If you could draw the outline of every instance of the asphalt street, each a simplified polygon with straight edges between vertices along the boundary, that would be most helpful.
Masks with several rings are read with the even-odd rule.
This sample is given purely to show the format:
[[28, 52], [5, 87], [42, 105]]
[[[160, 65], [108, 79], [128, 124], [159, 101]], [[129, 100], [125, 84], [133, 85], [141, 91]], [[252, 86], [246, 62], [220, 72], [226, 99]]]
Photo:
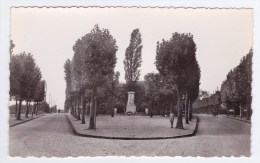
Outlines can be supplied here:
[[23, 157], [32, 156], [39, 157], [43, 156], [50, 157], [66, 157], [71, 156], [75, 157], [80, 156], [148, 156], [200, 156], [204, 157], [223, 156], [250, 156], [250, 131], [251, 125], [247, 123], [223, 117], [214, 117], [210, 115], [199, 115], [200, 121], [198, 132], [196, 136], [192, 137], [176, 139], [158, 140], [117, 140], [99, 139], [75, 136], [72, 132], [65, 116], [65, 114], [51, 114], [10, 128], [9, 151], [11, 156], [19, 156]]

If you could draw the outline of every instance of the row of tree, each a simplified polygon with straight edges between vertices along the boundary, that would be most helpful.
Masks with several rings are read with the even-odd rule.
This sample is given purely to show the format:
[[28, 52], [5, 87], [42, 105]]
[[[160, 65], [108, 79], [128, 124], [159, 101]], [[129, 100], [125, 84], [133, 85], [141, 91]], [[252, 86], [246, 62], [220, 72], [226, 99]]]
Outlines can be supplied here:
[[221, 99], [227, 108], [235, 110], [234, 111], [234, 117], [236, 113], [236, 111], [240, 112], [240, 115], [243, 116], [242, 112], [246, 111], [247, 115], [247, 119], [250, 119], [251, 113], [252, 112], [251, 105], [252, 97], [251, 93], [252, 87], [251, 89], [252, 79], [252, 60], [253, 52], [251, 48], [249, 52], [249, 53], [241, 59], [241, 60], [238, 66], [233, 69], [228, 73], [226, 78], [223, 82], [221, 86]]
[[[117, 48], [116, 41], [107, 29], [101, 29], [97, 24], [91, 31], [80, 39], [78, 39], [73, 47], [74, 54], [72, 60], [67, 60], [64, 66], [65, 71], [66, 91], [66, 98], [65, 105], [70, 106], [72, 114], [79, 120], [81, 119], [83, 124], [85, 123], [85, 118], [86, 104], [89, 100], [90, 116], [89, 129], [95, 129], [95, 119], [97, 111], [97, 99], [99, 94], [104, 94], [104, 89], [111, 89], [110, 94], [112, 95], [106, 97], [111, 98], [113, 104], [113, 94], [115, 83], [118, 81], [119, 73], [114, 72], [114, 68], [117, 61], [116, 54]], [[80, 114], [82, 116], [80, 119]]]
[[[18, 120], [20, 120], [21, 110], [22, 106], [22, 102], [25, 101], [26, 103], [26, 107], [25, 116], [28, 117], [30, 105], [32, 101], [34, 104], [31, 114], [35, 114], [37, 115], [39, 109], [40, 102], [44, 101], [45, 95], [45, 88], [46, 84], [45, 80], [42, 80], [42, 77], [40, 69], [36, 64], [32, 54], [23, 52], [19, 54], [15, 55], [13, 53], [13, 49], [15, 46], [11, 40], [10, 53], [10, 93], [9, 91], [10, 98], [15, 100], [16, 104], [15, 115]], [[18, 105], [18, 100], [19, 102], [19, 108]]]
[[100, 29], [97, 24], [91, 31], [80, 39], [78, 39], [73, 47], [74, 53], [72, 60], [68, 59], [64, 65], [66, 88], [66, 97], [65, 106], [66, 110], [70, 110], [74, 117], [85, 123], [86, 108], [89, 108], [90, 121], [89, 124], [89, 129], [95, 129], [95, 117], [97, 113], [97, 108], [106, 110], [114, 117], [114, 107], [126, 106], [127, 94], [128, 91], [135, 91], [135, 103], [139, 109], [148, 107], [151, 118], [153, 114], [153, 110], [161, 108], [171, 108], [172, 111], [177, 108], [178, 117], [177, 128], [183, 128], [182, 117], [182, 111], [185, 110], [186, 124], [192, 117], [192, 103], [198, 96], [200, 76], [200, 69], [196, 57], [196, 47], [191, 34], [184, 34], [174, 33], [171, 39], [167, 41], [163, 40], [157, 44], [156, 59], [155, 63], [159, 73], [148, 73], [145, 77], [145, 82], [138, 81], [140, 76], [140, 68], [142, 61], [142, 41], [139, 29], [135, 29], [131, 34], [129, 45], [126, 50], [124, 63], [125, 71], [125, 77], [126, 83], [119, 83], [119, 72], [115, 72], [114, 69], [116, 62], [116, 52], [118, 48], [116, 42], [107, 29]]

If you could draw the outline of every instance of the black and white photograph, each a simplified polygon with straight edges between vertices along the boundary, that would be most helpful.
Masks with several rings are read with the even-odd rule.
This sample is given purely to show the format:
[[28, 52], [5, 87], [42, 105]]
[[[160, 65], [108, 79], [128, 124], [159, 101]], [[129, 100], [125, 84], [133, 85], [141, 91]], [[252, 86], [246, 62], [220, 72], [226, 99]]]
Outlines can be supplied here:
[[8, 77], [8, 105], [5, 109], [8, 114], [8, 151], [9, 157], [32, 157], [39, 158], [44, 157], [51, 158], [113, 156], [134, 157], [177, 157], [223, 157], [250, 158], [252, 154], [252, 135], [254, 122], [252, 118], [255, 113], [253, 90], [254, 74], [253, 70], [255, 53], [254, 46], [254, 10], [250, 8], [220, 8], [156, 7], [114, 7], [82, 6], [77, 7], [47, 6], [40, 7], [34, 6], [12, 6], [10, 10], [10, 31], [8, 43], [9, 48]]

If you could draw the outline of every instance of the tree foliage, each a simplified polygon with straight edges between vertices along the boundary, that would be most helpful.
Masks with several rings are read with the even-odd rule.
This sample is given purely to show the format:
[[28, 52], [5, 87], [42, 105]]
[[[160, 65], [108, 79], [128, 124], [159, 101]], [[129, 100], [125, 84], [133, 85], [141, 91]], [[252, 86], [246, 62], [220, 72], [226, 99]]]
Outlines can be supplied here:
[[21, 109], [21, 105], [24, 100], [27, 102], [26, 117], [28, 117], [29, 110], [28, 103], [32, 101], [36, 102], [40, 102], [44, 100], [45, 92], [45, 81], [41, 81], [42, 76], [41, 73], [40, 69], [36, 64], [32, 54], [23, 52], [17, 55], [11, 55], [10, 60], [10, 93], [9, 91], [10, 97], [15, 97], [15, 99], [20, 101], [19, 106], [19, 108], [17, 114], [17, 119], [20, 119]]
[[140, 31], [139, 33], [139, 29], [135, 29], [131, 34], [130, 43], [126, 50], [125, 55], [124, 65], [125, 73], [125, 78], [126, 82], [131, 82], [138, 81], [140, 76], [140, 71], [139, 69], [141, 65], [142, 61], [142, 54], [141, 56], [143, 46], [141, 45], [142, 41]]
[[10, 97], [19, 98], [21, 85], [21, 79], [23, 70], [22, 68], [22, 64], [20, 58], [22, 57], [16, 56], [11, 56], [10, 61], [10, 78], [9, 76], [10, 82], [10, 92], [9, 90]]
[[[184, 34], [174, 33], [171, 38], [167, 41], [163, 40], [157, 43], [156, 60], [155, 64], [159, 72], [162, 77], [165, 84], [169, 85], [169, 89], [177, 91], [178, 103], [178, 118], [176, 128], [183, 128], [182, 119], [182, 106], [183, 108], [182, 100], [185, 94], [186, 103], [188, 98], [195, 100], [198, 95], [199, 88], [200, 74], [200, 69], [196, 59], [196, 45], [193, 40], [193, 36], [190, 34]], [[186, 104], [185, 106], [186, 109]]]
[[248, 120], [250, 118], [251, 106], [251, 101], [252, 97], [251, 93], [252, 73], [252, 60], [253, 52], [251, 48], [249, 52], [249, 53], [241, 59], [241, 60], [238, 66], [228, 72], [226, 79], [223, 82], [221, 86], [221, 99], [223, 103], [226, 103], [227, 107], [230, 107], [235, 109], [239, 107], [246, 107], [247, 109], [247, 116]]
[[34, 93], [35, 93], [34, 96], [35, 102], [39, 102], [44, 101], [46, 92], [45, 93], [46, 85], [46, 81], [44, 80], [40, 80], [42, 81], [38, 82], [36, 89]]
[[97, 106], [97, 94], [98, 89], [104, 85], [106, 85], [108, 81], [114, 81], [113, 77], [114, 75], [114, 69], [116, 62], [116, 53], [118, 49], [116, 44], [116, 40], [113, 38], [108, 29], [102, 29], [97, 25], [95, 25], [91, 32], [85, 35], [80, 39], [78, 39], [73, 47], [74, 55], [71, 61], [67, 60], [64, 66], [66, 86], [66, 95], [68, 101], [70, 99], [71, 103], [73, 102], [76, 104], [71, 104], [71, 108], [77, 105], [78, 110], [77, 111], [79, 116], [80, 113], [79, 104], [81, 104], [83, 109], [82, 118], [84, 117], [85, 105], [86, 102], [85, 93], [88, 88], [91, 95], [90, 120], [89, 126], [90, 130], [94, 128], [94, 117], [96, 113], [94, 106]]
[[147, 96], [152, 100], [155, 100], [159, 98], [160, 88], [161, 90], [162, 85], [162, 81], [160, 75], [161, 74], [155, 73], [148, 73], [144, 78], [147, 86], [146, 91]]

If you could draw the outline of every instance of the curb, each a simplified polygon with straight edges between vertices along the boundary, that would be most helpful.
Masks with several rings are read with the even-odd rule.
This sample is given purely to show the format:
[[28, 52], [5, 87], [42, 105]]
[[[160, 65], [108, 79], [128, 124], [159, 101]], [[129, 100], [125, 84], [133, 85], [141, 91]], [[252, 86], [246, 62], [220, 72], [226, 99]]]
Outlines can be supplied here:
[[38, 118], [43, 116], [45, 115], [41, 115], [36, 117], [23, 121], [13, 124], [9, 125], [9, 127], [12, 127], [17, 125], [22, 124], [27, 122]]
[[240, 121], [250, 124], [252, 123], [244, 120], [231, 117], [227, 117], [225, 116], [223, 117], [228, 118]]
[[70, 128], [71, 128], [74, 135], [84, 137], [96, 138], [103, 139], [108, 139], [125, 140], [152, 140], [169, 139], [174, 139], [188, 137], [195, 136], [198, 130], [199, 123], [199, 119], [197, 115], [196, 118], [196, 125], [194, 131], [190, 134], [175, 136], [169, 137], [171, 136], [167, 137], [155, 137], [141, 138], [135, 137], [137, 138], [129, 137], [118, 137], [102, 136], [92, 135], [86, 134], [82, 134], [78, 132], [77, 132], [69, 118], [67, 114], [65, 114], [69, 124]]

